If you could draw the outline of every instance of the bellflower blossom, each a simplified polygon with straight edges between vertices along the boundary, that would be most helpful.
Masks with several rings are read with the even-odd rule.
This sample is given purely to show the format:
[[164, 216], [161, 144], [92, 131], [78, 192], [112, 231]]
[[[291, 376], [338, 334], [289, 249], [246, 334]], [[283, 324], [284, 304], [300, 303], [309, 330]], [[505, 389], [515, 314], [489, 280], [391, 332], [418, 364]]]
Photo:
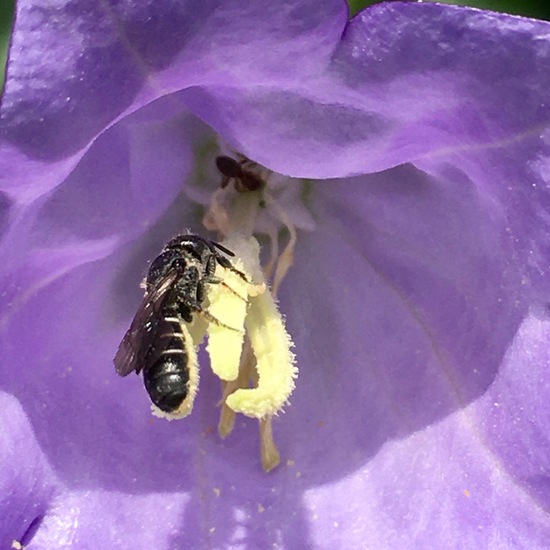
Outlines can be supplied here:
[[[394, 2], [375, 5], [348, 22], [346, 4], [341, 0], [92, 2], [81, 0], [19, 1], [2, 104], [0, 155], [0, 386], [1, 392], [0, 547], [57, 548], [542, 548], [550, 545], [550, 319], [549, 315], [550, 29], [549, 23], [453, 6]], [[272, 424], [282, 463], [268, 475], [259, 466], [256, 423], [239, 415], [230, 438], [217, 437], [219, 386], [202, 352], [200, 388], [190, 417], [170, 423], [151, 416], [147, 397], [139, 377], [117, 378], [111, 361], [141, 299], [139, 285], [148, 265], [169, 238], [188, 229], [208, 235], [201, 222], [220, 180], [213, 161], [219, 151], [242, 153], [269, 171], [278, 202], [298, 234], [292, 262], [278, 294], [301, 372], [289, 406]]]

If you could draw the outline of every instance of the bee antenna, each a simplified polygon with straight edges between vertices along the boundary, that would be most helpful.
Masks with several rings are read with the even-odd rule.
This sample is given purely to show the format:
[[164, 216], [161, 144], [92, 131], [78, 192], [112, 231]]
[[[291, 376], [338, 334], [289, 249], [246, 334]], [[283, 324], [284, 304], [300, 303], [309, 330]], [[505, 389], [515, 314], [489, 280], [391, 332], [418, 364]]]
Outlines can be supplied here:
[[231, 257], [234, 257], [235, 255], [233, 252], [222, 245], [216, 242], [212, 241], [212, 244], [217, 248], [223, 252], [227, 255]]

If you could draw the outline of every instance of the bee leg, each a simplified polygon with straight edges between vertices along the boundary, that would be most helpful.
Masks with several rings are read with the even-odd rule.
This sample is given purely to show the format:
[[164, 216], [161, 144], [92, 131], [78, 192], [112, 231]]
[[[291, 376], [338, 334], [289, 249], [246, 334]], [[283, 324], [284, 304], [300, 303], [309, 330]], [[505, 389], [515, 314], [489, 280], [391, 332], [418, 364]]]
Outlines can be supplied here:
[[219, 278], [221, 277], [211, 276], [213, 277], [204, 277], [201, 282], [203, 283], [214, 284], [223, 284], [223, 279]]
[[205, 270], [205, 275], [198, 284], [197, 293], [197, 301], [202, 303], [205, 296], [206, 295], [205, 284], [220, 284], [239, 297], [244, 300], [246, 299], [224, 282], [222, 278], [215, 276], [216, 266], [218, 262], [223, 267], [236, 273], [248, 283], [248, 278], [240, 271], [233, 267], [232, 263], [223, 256], [217, 254], [209, 257]]
[[205, 273], [200, 283], [198, 283], [203, 285], [207, 283], [210, 284], [217, 284], [222, 282], [221, 278], [215, 276], [215, 272], [217, 263], [217, 257], [213, 255], [208, 260], [207, 264], [205, 268]]
[[244, 273], [237, 269], [232, 265], [231, 261], [226, 258], [222, 256], [221, 256], [216, 257], [216, 258], [218, 262], [222, 267], [231, 271], [236, 274], [240, 277], [246, 282], [248, 283], [249, 282], [247, 277]]
[[207, 311], [206, 309], [201, 308], [196, 312], [200, 315], [204, 316], [206, 319], [208, 321], [224, 328], [237, 332], [241, 332], [240, 330], [230, 326], [222, 322], [214, 316]]
[[[197, 300], [193, 301], [187, 299], [185, 302], [180, 304], [178, 310], [179, 314], [186, 323], [193, 323], [193, 313], [203, 316], [207, 321], [234, 331], [239, 331], [239, 330], [224, 323], [219, 320], [202, 307], [202, 302]], [[205, 292], [202, 282], [197, 285], [197, 297], [200, 292]], [[203, 287], [203, 291], [199, 291], [199, 287]]]
[[192, 315], [193, 311], [189, 306], [188, 304], [184, 303], [179, 303], [176, 310], [172, 312], [174, 316], [180, 315], [179, 316], [187, 323], [192, 323], [193, 319]]
[[214, 277], [216, 268], [217, 261], [217, 257], [218, 253], [211, 255], [208, 259], [205, 270], [205, 278], [210, 278], [210, 279]]
[[202, 280], [198, 281], [196, 289], [196, 300], [198, 304], [202, 304], [206, 296], [205, 281], [203, 278]]

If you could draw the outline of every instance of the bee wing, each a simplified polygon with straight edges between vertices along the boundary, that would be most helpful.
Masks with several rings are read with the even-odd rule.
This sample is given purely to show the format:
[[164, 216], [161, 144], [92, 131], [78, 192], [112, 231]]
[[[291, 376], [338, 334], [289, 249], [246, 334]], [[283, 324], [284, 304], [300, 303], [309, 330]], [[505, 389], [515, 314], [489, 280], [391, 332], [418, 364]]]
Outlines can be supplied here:
[[175, 282], [178, 275], [177, 271], [173, 270], [163, 277], [151, 291], [147, 293], [138, 309], [130, 327], [123, 338], [114, 359], [115, 371], [121, 376], [125, 376], [134, 371], [140, 373], [146, 354], [150, 348], [156, 333], [157, 318], [165, 303], [169, 291]]

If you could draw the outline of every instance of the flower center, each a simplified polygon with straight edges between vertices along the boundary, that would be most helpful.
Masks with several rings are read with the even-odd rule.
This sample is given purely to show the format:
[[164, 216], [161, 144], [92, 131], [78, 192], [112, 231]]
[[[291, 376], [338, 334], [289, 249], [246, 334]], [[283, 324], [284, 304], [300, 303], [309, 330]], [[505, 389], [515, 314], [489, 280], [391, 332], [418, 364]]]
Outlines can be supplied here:
[[[289, 200], [294, 202], [300, 183], [278, 175], [238, 154], [232, 157], [221, 155], [216, 158], [216, 164], [221, 174], [221, 183], [211, 196], [203, 222], [207, 229], [218, 233], [223, 245], [235, 253], [234, 267], [246, 275], [248, 282], [220, 266], [219, 275], [224, 284], [210, 285], [208, 293], [209, 312], [221, 322], [211, 323], [208, 328], [208, 350], [213, 371], [222, 381], [222, 407], [218, 431], [221, 437], [227, 437], [233, 429], [237, 412], [259, 420], [261, 461], [265, 470], [270, 471], [281, 461], [272, 436], [272, 417], [281, 410], [292, 392], [297, 371], [291, 349], [293, 345], [275, 301], [278, 290], [292, 264], [297, 237], [296, 225], [286, 206]], [[267, 235], [267, 252], [262, 265], [258, 242], [254, 237], [259, 234]]]

